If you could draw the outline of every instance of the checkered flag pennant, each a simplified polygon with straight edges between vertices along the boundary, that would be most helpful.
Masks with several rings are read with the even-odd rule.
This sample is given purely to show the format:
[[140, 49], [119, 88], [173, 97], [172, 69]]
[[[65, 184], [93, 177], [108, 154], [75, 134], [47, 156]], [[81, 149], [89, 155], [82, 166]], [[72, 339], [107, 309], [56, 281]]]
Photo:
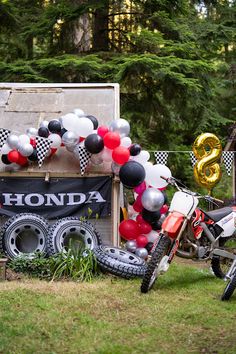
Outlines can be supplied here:
[[75, 156], [80, 162], [80, 169], [81, 175], [84, 175], [86, 168], [89, 162], [92, 155], [90, 152], [88, 152], [84, 146], [77, 145], [73, 151]]
[[11, 131], [7, 129], [1, 128], [0, 129], [0, 152], [7, 139], [11, 133]]
[[223, 151], [222, 153], [222, 157], [226, 170], [228, 176], [232, 175], [231, 174], [232, 167], [234, 158], [234, 151]]
[[189, 153], [192, 166], [193, 167], [194, 167], [197, 161], [197, 159], [192, 151], [189, 152]]
[[167, 163], [169, 152], [167, 151], [156, 151], [155, 150], [154, 155], [156, 159], [156, 163], [162, 164], [166, 165]]
[[45, 158], [47, 155], [50, 148], [50, 146], [52, 142], [50, 139], [42, 137], [36, 136], [36, 148], [38, 160], [38, 164], [40, 168], [41, 167]]

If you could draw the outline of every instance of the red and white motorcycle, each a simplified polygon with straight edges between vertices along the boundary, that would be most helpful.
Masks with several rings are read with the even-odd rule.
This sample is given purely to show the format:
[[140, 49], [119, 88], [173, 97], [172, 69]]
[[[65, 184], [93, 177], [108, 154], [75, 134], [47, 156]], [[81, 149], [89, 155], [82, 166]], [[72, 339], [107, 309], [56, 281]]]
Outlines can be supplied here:
[[162, 225], [159, 237], [153, 246], [150, 259], [141, 286], [141, 293], [147, 293], [152, 287], [159, 275], [167, 271], [172, 260], [175, 255], [184, 258], [201, 261], [211, 260], [211, 266], [215, 275], [220, 278], [225, 278], [225, 277], [236, 257], [236, 206], [222, 208], [207, 212], [197, 208], [200, 198], [217, 205], [216, 203], [221, 201], [208, 195], [203, 196], [186, 188], [181, 182], [172, 177], [167, 179], [163, 177], [171, 185], [177, 187], [177, 192], [175, 192], [170, 205], [169, 212]]

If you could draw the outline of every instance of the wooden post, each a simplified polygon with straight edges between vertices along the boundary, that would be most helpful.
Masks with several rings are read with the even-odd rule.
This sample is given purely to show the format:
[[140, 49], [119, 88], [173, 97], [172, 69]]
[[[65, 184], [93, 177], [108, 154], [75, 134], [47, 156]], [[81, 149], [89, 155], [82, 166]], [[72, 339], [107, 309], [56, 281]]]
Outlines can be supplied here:
[[6, 280], [6, 264], [8, 260], [9, 259], [4, 258], [0, 258], [0, 280]]

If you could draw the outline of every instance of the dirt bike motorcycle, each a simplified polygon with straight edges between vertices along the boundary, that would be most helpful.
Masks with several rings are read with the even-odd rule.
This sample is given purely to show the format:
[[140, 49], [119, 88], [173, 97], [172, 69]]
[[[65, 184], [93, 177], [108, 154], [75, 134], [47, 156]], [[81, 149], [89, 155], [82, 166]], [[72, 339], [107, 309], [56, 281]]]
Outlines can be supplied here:
[[222, 301], [229, 300], [233, 293], [236, 287], [236, 259], [235, 259], [232, 264], [229, 270], [226, 274], [224, 280], [228, 282], [221, 297], [221, 299]]
[[212, 270], [217, 277], [224, 278], [233, 262], [235, 262], [236, 256], [236, 206], [230, 207], [225, 207], [208, 212], [204, 211], [198, 207], [199, 199], [203, 199], [218, 206], [217, 202], [223, 202], [208, 195], [204, 196], [190, 190], [179, 181], [173, 177], [167, 179], [163, 177], [161, 177], [178, 190], [173, 195], [168, 214], [162, 225], [159, 237], [154, 244], [151, 252], [151, 256], [141, 284], [141, 292], [146, 293], [151, 289], [159, 275], [167, 271], [175, 255], [184, 258], [200, 261], [211, 261]]

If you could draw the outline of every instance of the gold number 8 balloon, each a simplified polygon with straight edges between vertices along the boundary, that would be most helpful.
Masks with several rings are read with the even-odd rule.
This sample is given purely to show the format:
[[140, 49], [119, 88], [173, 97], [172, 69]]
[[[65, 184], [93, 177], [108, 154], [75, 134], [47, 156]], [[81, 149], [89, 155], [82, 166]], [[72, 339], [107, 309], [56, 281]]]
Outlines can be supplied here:
[[217, 136], [211, 133], [203, 133], [197, 137], [193, 145], [193, 152], [197, 159], [197, 161], [194, 167], [194, 176], [197, 183], [202, 186], [207, 188], [210, 194], [213, 187], [220, 181], [221, 177], [221, 172], [220, 165], [216, 162], [220, 159], [222, 151], [222, 147], [220, 141]]

